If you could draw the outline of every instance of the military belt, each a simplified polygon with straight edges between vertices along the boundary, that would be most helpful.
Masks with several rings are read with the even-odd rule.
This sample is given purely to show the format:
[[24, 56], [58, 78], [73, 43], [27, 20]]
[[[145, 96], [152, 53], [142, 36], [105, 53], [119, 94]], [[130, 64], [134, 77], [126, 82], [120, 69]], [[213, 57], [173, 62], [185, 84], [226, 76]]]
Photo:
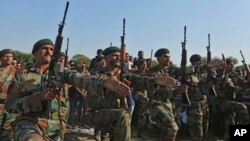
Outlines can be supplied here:
[[5, 104], [6, 100], [7, 99], [0, 99], [0, 104]]

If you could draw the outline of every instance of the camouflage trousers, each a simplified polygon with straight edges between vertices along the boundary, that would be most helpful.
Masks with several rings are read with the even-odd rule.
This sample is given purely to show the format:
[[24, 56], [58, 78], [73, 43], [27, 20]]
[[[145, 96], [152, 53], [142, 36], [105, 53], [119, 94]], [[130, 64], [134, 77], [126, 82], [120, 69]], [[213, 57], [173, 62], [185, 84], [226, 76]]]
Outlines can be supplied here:
[[132, 124], [138, 128], [136, 129], [144, 129], [146, 125], [147, 120], [146, 117], [148, 115], [150, 115], [149, 108], [149, 101], [148, 97], [141, 92], [139, 91], [135, 92], [135, 93], [133, 97], [135, 101], [135, 109], [133, 113], [132, 120]]
[[0, 137], [1, 141], [10, 141], [12, 138], [12, 134], [11, 123], [15, 120], [16, 114], [12, 114], [5, 111], [4, 108], [4, 104], [0, 104]]
[[13, 135], [14, 141], [62, 141], [63, 139], [64, 132], [66, 128], [65, 127], [67, 126], [61, 124], [59, 120], [48, 120], [44, 118], [40, 118], [38, 119], [33, 119], [35, 120], [29, 119], [23, 119], [15, 121], [13, 127]]
[[153, 121], [155, 121], [157, 125], [159, 125], [161, 129], [161, 135], [160, 140], [163, 141], [174, 141], [176, 140], [176, 136], [179, 129], [179, 128], [175, 120], [175, 115], [173, 111], [173, 107], [171, 102], [167, 102], [169, 103], [160, 104], [154, 103], [150, 103], [152, 104], [150, 112], [152, 117]]
[[201, 141], [206, 134], [207, 134], [209, 122], [209, 110], [207, 102], [207, 100], [202, 100], [198, 102], [191, 102], [191, 107], [190, 105], [187, 109], [187, 120], [189, 132], [191, 136], [193, 141]]
[[102, 109], [104, 110], [93, 111], [89, 113], [85, 116], [83, 120], [90, 120], [90, 123], [87, 124], [94, 124], [95, 128], [102, 131], [103, 132], [108, 132], [114, 141], [131, 141], [131, 132], [130, 117], [129, 113], [124, 110], [120, 109]]
[[247, 108], [244, 104], [238, 102], [227, 100], [229, 101], [227, 101], [220, 103], [219, 102], [219, 107], [222, 112], [224, 113], [225, 123], [224, 140], [225, 141], [229, 141], [229, 125], [233, 125], [237, 124], [244, 125], [249, 124], [249, 116]]

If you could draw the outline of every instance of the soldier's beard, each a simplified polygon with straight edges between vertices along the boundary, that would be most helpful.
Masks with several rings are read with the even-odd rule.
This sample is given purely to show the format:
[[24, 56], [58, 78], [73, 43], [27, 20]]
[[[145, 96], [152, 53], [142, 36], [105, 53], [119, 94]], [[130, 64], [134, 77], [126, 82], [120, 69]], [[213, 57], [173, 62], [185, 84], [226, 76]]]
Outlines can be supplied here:
[[111, 61], [110, 64], [110, 66], [112, 66], [116, 68], [120, 67], [121, 66], [120, 61]]

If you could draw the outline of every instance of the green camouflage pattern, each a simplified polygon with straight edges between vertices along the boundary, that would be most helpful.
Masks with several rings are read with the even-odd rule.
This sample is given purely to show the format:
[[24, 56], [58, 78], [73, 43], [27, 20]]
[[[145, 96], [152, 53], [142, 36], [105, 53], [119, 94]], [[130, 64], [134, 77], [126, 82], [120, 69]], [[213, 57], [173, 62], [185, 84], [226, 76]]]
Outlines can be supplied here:
[[208, 130], [209, 118], [209, 110], [207, 101], [206, 96], [206, 92], [205, 94], [203, 88], [204, 82], [203, 84], [202, 77], [198, 74], [193, 74], [189, 76], [190, 80], [190, 82], [194, 85], [189, 87], [188, 93], [191, 103], [191, 105], [187, 107], [187, 120], [189, 132], [192, 137], [192, 140], [195, 141], [201, 141], [206, 134]]
[[[48, 119], [46, 114], [46, 102], [40, 100], [40, 90], [46, 88], [47, 84], [48, 74], [48, 70], [43, 74], [38, 73], [37, 69], [35, 66], [29, 69], [23, 69], [19, 70], [16, 74], [14, 83], [11, 86], [9, 95], [8, 95], [5, 107], [8, 112], [19, 114], [13, 125], [14, 133], [15, 140], [21, 140], [23, 135], [28, 135], [25, 137], [41, 137], [45, 140], [52, 138], [62, 140], [66, 129], [66, 122], [68, 106], [65, 100], [61, 99], [61, 95], [57, 96], [52, 100], [51, 105], [51, 119]], [[76, 71], [66, 69], [64, 74], [64, 78], [66, 82], [74, 86], [81, 88], [87, 88], [89, 95], [95, 95], [102, 94], [103, 86], [103, 81], [94, 77], [84, 77]]]
[[249, 124], [249, 115], [247, 109], [247, 108], [244, 104], [234, 101], [235, 93], [236, 88], [233, 82], [229, 77], [225, 77], [224, 79], [220, 80], [218, 80], [215, 84], [215, 89], [217, 93], [218, 97], [217, 96], [218, 111], [220, 111], [224, 114], [225, 124], [224, 136], [224, 140], [227, 141], [229, 140], [229, 125], [241, 124], [239, 125]]
[[[177, 133], [179, 129], [179, 128], [175, 120], [175, 116], [173, 104], [172, 104], [171, 100], [173, 96], [174, 92], [173, 88], [158, 86], [155, 90], [153, 85], [150, 90], [149, 88], [148, 95], [150, 98], [150, 103], [151, 107], [150, 108], [150, 112], [152, 116], [153, 121], [155, 121], [157, 125], [159, 125], [161, 129], [161, 135], [160, 140], [175, 141]], [[156, 66], [149, 69], [148, 74], [150, 76], [154, 76], [161, 75], [167, 72], [170, 76], [174, 77], [175, 73], [175, 68], [171, 67], [168, 67], [164, 69], [161, 69], [159, 65]]]
[[11, 124], [14, 120], [16, 118], [16, 114], [8, 113], [4, 108], [5, 101], [7, 97], [7, 92], [11, 83], [12, 83], [15, 75], [16, 70], [13, 66], [3, 67], [5, 66], [0, 66], [0, 136], [1, 140], [5, 141], [6, 140], [10, 140], [11, 136], [12, 138]]

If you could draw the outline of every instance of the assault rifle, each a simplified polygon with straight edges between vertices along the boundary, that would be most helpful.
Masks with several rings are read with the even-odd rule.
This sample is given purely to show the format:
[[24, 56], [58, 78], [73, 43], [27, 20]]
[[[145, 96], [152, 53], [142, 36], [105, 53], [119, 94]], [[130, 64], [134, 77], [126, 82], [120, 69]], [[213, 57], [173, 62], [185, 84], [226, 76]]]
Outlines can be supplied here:
[[69, 38], [67, 38], [67, 47], [65, 51], [65, 59], [64, 66], [67, 67], [68, 63], [68, 52], [69, 42]]
[[[125, 18], [123, 18], [123, 32], [121, 37], [120, 35], [121, 41], [121, 53], [120, 51], [121, 55], [121, 67], [120, 80], [125, 83], [125, 84], [130, 85], [129, 83], [131, 82], [127, 81], [129, 80], [123, 79], [124, 68], [124, 64], [126, 59], [126, 52], [125, 37]], [[125, 98], [120, 98], [120, 107], [125, 108], [129, 107], [128, 106], [127, 99]]]
[[[186, 26], [184, 26], [184, 40], [185, 41], [181, 42], [182, 46], [182, 51], [181, 66], [181, 83], [183, 84], [192, 85], [191, 83], [187, 81], [186, 69], [187, 59], [186, 41]], [[187, 105], [191, 105], [191, 103], [188, 95], [185, 91], [183, 94], [182, 92], [182, 104]]]
[[[207, 54], [207, 65], [211, 60], [211, 56], [210, 45], [211, 47], [210, 42], [210, 34], [208, 34], [208, 39]], [[208, 93], [212, 96], [217, 96], [217, 94], [214, 88], [214, 86], [212, 86], [208, 91]], [[210, 69], [209, 68], [207, 75], [207, 82], [211, 81], [213, 78], [212, 77], [212, 73]]]
[[[47, 86], [53, 89], [54, 94], [57, 88], [58, 89], [63, 87], [63, 82], [62, 82], [63, 77], [62, 77], [64, 69], [64, 64], [61, 64], [57, 62], [57, 59], [60, 55], [63, 39], [62, 33], [65, 23], [66, 15], [68, 10], [69, 4], [69, 3], [67, 0], [66, 7], [64, 14], [63, 20], [59, 25], [58, 34], [56, 38], [54, 50], [51, 62], [50, 62], [49, 66], [48, 81]], [[47, 118], [51, 119], [51, 101], [48, 101], [47, 104], [46, 114]]]
[[250, 70], [248, 64], [246, 64], [245, 59], [243, 55], [241, 49], [240, 52], [242, 57], [242, 61], [241, 61], [243, 64], [246, 70], [247, 74], [249, 74], [250, 72]]

